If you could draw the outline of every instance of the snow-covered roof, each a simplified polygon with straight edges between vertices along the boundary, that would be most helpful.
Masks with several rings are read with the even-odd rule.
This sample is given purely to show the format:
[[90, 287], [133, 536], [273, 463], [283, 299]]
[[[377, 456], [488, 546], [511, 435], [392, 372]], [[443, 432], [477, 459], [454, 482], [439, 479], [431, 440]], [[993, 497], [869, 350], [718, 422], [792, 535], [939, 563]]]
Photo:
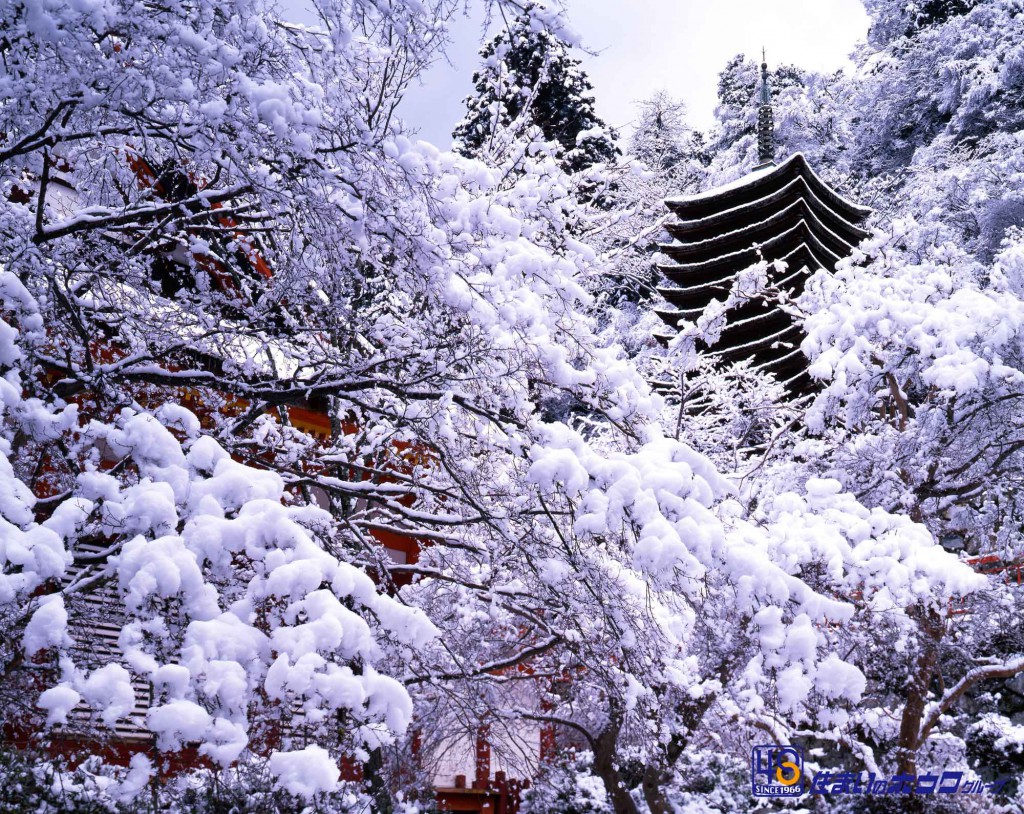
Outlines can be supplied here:
[[803, 153], [797, 152], [779, 164], [760, 167], [733, 181], [699, 193], [668, 197], [665, 202], [671, 208], [686, 207], [727, 197], [740, 190], [756, 190], [770, 185], [772, 180], [783, 178], [789, 179], [794, 172], [802, 174], [817, 188], [826, 192], [844, 207], [860, 213], [865, 217], [870, 213], [870, 209], [862, 206], [843, 196], [824, 182], [812, 168]]
[[[747, 359], [757, 368], [771, 371], [798, 391], [806, 381], [799, 349], [800, 330], [778, 303], [778, 291], [800, 294], [809, 275], [820, 268], [833, 269], [867, 234], [860, 225], [871, 212], [829, 187], [812, 169], [804, 156], [798, 152], [778, 165], [763, 166], [734, 181], [699, 194], [669, 198], [665, 201], [673, 216], [664, 225], [673, 240], [658, 247], [669, 262], [658, 264], [666, 283], [659, 291], [674, 308], [657, 312], [668, 325], [679, 331], [681, 319], [697, 330], [699, 347], [721, 361]], [[750, 292], [751, 270], [758, 279], [757, 290]]]
[[731, 190], [745, 187], [754, 181], [771, 175], [787, 162], [782, 165], [772, 164], [758, 168], [730, 182], [702, 192], [678, 196], [673, 196], [666, 199], [666, 204], [677, 203], [687, 203], [712, 199]]

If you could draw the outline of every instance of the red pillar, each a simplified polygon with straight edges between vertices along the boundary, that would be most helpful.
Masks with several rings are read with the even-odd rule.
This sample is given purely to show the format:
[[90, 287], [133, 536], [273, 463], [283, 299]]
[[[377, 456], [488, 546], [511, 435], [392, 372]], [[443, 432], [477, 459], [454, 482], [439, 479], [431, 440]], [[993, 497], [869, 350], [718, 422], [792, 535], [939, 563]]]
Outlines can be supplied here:
[[478, 729], [475, 747], [475, 780], [472, 788], [481, 789], [488, 788], [490, 781], [490, 766], [491, 750], [487, 739], [489, 734], [489, 727], [483, 726]]

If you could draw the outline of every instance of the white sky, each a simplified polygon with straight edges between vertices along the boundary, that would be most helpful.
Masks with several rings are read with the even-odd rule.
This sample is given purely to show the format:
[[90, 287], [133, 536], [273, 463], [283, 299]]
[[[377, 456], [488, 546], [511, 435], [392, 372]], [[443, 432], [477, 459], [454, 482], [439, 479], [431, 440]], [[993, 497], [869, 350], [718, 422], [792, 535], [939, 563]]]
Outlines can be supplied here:
[[[598, 114], [609, 124], [628, 134], [636, 103], [661, 88], [686, 101], [691, 124], [704, 129], [713, 121], [717, 76], [728, 59], [740, 52], [759, 57], [762, 45], [766, 48], [769, 64], [792, 63], [809, 70], [830, 71], [849, 65], [849, 54], [867, 33], [868, 19], [860, 0], [568, 0], [571, 26], [581, 35], [583, 45], [596, 54], [579, 53], [594, 88]], [[411, 89], [400, 111], [405, 120], [419, 131], [420, 137], [447, 149], [451, 131], [463, 113], [462, 99], [472, 91], [471, 76], [477, 65], [482, 36], [480, 19], [459, 19], [455, 25], [448, 63], [438, 62], [424, 75], [422, 86]], [[296, 8], [303, 0], [283, 0], [286, 7]]]

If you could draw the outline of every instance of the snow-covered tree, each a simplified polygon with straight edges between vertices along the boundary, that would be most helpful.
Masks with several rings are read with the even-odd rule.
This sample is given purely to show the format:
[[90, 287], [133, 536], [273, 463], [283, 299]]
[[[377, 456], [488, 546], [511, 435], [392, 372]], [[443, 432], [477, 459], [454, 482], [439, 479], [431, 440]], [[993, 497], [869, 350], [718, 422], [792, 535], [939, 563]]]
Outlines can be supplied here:
[[690, 127], [686, 120], [686, 108], [684, 103], [662, 89], [639, 103], [637, 116], [629, 143], [628, 154], [656, 174], [660, 185], [666, 190], [682, 191], [693, 187], [694, 163], [699, 164], [702, 157], [702, 135]]
[[659, 276], [653, 262], [660, 243], [668, 238], [662, 226], [667, 214], [663, 201], [669, 196], [695, 190], [702, 181], [703, 171], [700, 136], [685, 123], [685, 105], [662, 90], [638, 105], [638, 117], [624, 159], [604, 169], [599, 190], [600, 205], [588, 212], [582, 235], [601, 255], [607, 272], [593, 288], [596, 298], [595, 309], [602, 324], [631, 354], [650, 341], [656, 325], [648, 304], [654, 295]]
[[[0, 721], [39, 748], [78, 737], [84, 754], [130, 722], [154, 747], [118, 770], [91, 759], [71, 773], [39, 757], [33, 783], [124, 805], [147, 790], [173, 811], [237, 806], [399, 811], [423, 782], [395, 763], [417, 743], [423, 761], [457, 736], [487, 731], [502, 760], [513, 761], [543, 728], [575, 755], [549, 770], [552, 801], [631, 814], [736, 797], [697, 791], [712, 765], [727, 779], [752, 742], [804, 740], [829, 759], [852, 754], [860, 767], [924, 765], [952, 743], [955, 756], [998, 754], [1013, 731], [1005, 704], [983, 690], [1021, 670], [1019, 641], [1008, 634], [1018, 602], [938, 544], [1011, 552], [1019, 543], [1021, 249], [1013, 188], [1020, 163], [1013, 129], [995, 125], [962, 174], [957, 144], [925, 143], [899, 199], [919, 224], [883, 230], [836, 276], [823, 275], [803, 300], [812, 370], [824, 388], [803, 422], [779, 421], [772, 388], [742, 369], [708, 372], [703, 414], [687, 415], [655, 394], [616, 343], [631, 317], [606, 311], [605, 281], [639, 267], [653, 233], [624, 227], [703, 173], [674, 102], [659, 97], [644, 109], [655, 125], [633, 140], [640, 165], [587, 174], [615, 155], [554, 7], [508, 5], [517, 24], [491, 44], [481, 82], [493, 97], [466, 122], [462, 156], [408, 139], [394, 113], [406, 86], [444, 47], [445, 22], [462, 4], [335, 0], [320, 5], [317, 27], [285, 25], [259, 0], [149, 5], [103, 0], [93, 3], [0, 5], [0, 298]], [[965, 25], [1005, 58], [1006, 82], [968, 116], [1013, 104], [1010, 48], [985, 20], [1009, 21], [1009, 4], [995, 2], [920, 29], [916, 41]], [[840, 103], [814, 108], [811, 79], [778, 94], [824, 133]], [[183, 782], [155, 782], [156, 772], [190, 749], [207, 762]], [[390, 533], [422, 543], [419, 562], [393, 562], [377, 539]], [[582, 188], [623, 195], [621, 208], [580, 205]], [[313, 437], [296, 417], [310, 407], [325, 412], [331, 427]], [[720, 171], [743, 172], [742, 138], [717, 157]], [[118, 639], [113, 650], [87, 646], [100, 624]], [[956, 218], [947, 214], [961, 181], [969, 191]], [[958, 713], [966, 698], [986, 710], [975, 722]], [[741, 124], [749, 95], [729, 114]], [[737, 405], [766, 405], [752, 418]]]
[[614, 134], [596, 114], [592, 86], [577, 58], [571, 56], [569, 44], [538, 24], [535, 18], [528, 13], [517, 17], [481, 49], [482, 66], [474, 75], [475, 94], [465, 100], [466, 116], [456, 127], [453, 135], [456, 151], [463, 155], [477, 157], [488, 156], [500, 142], [503, 131], [521, 132], [532, 127], [539, 128], [545, 140], [558, 145], [560, 164], [570, 173], [582, 171], [595, 164], [613, 160], [619, 154]]
[[[405, 84], [437, 51], [437, 26], [456, 4], [402, 11], [342, 2], [323, 5], [321, 28], [285, 26], [257, 2], [140, 8], [113, 0], [89, 7], [6, 5], [2, 169], [4, 442], [4, 679], [12, 725], [62, 724], [80, 700], [86, 705], [84, 735], [100, 737], [133, 710], [133, 680], [153, 683], [156, 692], [143, 721], [162, 753], [193, 743], [218, 766], [270, 754], [269, 769], [281, 787], [302, 797], [329, 792], [338, 782], [337, 760], [349, 754], [372, 776], [375, 751], [406, 731], [412, 712], [408, 692], [379, 670], [404, 677], [436, 628], [420, 614], [378, 594], [366, 570], [387, 578], [391, 564], [373, 535], [381, 530], [476, 551], [472, 530], [530, 510], [491, 496], [488, 476], [503, 477], [536, 441], [536, 405], [566, 392], [614, 420], [629, 421], [648, 399], [634, 374], [589, 340], [579, 277], [592, 253], [563, 235], [569, 210], [561, 168], [544, 151], [521, 151], [495, 169], [406, 140], [392, 129], [392, 110]], [[109, 601], [121, 652], [77, 655], [92, 623], [72, 606], [99, 591]], [[288, 409], [311, 402], [328, 404], [334, 428], [328, 439], [314, 439], [290, 426]], [[25, 658], [53, 664], [43, 684], [25, 692]], [[167, 405], [186, 398], [202, 419]]]
[[[328, 715], [348, 722], [320, 739], [337, 752], [373, 749], [405, 733], [413, 705], [402, 685], [374, 669], [388, 637], [416, 648], [438, 634], [426, 617], [379, 593], [371, 579], [336, 553], [337, 525], [328, 513], [311, 506], [289, 505], [281, 475], [235, 462], [188, 410], [166, 403], [152, 414], [135, 406], [106, 421], [88, 418], [86, 405], [68, 402], [58, 408], [37, 397], [25, 398], [19, 363], [26, 361], [20, 333], [46, 333], [37, 302], [11, 271], [1, 273], [5, 302], [20, 330], [4, 321], [3, 437], [2, 575], [4, 725], [15, 733], [59, 727], [65, 738], [113, 737], [112, 728], [135, 712], [141, 680], [151, 688], [143, 722], [161, 753], [173, 753], [188, 745], [216, 766], [230, 766], [249, 749], [270, 753], [270, 767], [288, 788], [287, 774], [304, 775], [311, 793], [332, 791], [340, 773], [325, 749], [274, 749], [284, 731], [320, 726]], [[63, 477], [60, 491], [40, 499], [29, 487], [40, 482], [18, 474], [50, 464], [76, 467], [73, 477]], [[89, 646], [103, 625], [116, 629], [119, 653]], [[154, 763], [140, 754], [132, 763], [144, 783]]]
[[[826, 385], [806, 415], [807, 436], [788, 453], [799, 468], [836, 478], [866, 503], [916, 519], [950, 550], [992, 554], [1011, 562], [1020, 556], [1020, 442], [1015, 404], [1020, 397], [1023, 301], [1007, 284], [1003, 269], [1018, 252], [1010, 246], [988, 271], [952, 243], [935, 239], [937, 228], [904, 221], [865, 244], [864, 253], [833, 276], [822, 273], [810, 282], [803, 301], [808, 310], [806, 350], [813, 361], [809, 370]], [[899, 728], [872, 733], [876, 755], [888, 751], [903, 772], [951, 758], [966, 764], [969, 719], [957, 716], [957, 706], [965, 694], [984, 693], [987, 683], [1024, 673], [1024, 642], [1001, 636], [1004, 614], [1020, 613], [1021, 595], [997, 576], [963, 608], [964, 617], [952, 616], [957, 607], [905, 605], [909, 624], [899, 629], [901, 647], [878, 667], [901, 681], [886, 684], [881, 673], [869, 673], [885, 703], [899, 712]], [[945, 757], [927, 741], [939, 727], [945, 728]], [[934, 692], [935, 676], [942, 675], [945, 688]]]
[[[854, 107], [858, 120], [855, 152], [851, 159], [863, 177], [870, 178], [901, 171], [911, 163], [917, 150], [930, 144], [940, 135], [949, 137], [954, 144], [976, 148], [989, 134], [1017, 132], [1021, 126], [1021, 102], [1024, 86], [1020, 47], [1022, 21], [1018, 4], [1009, 0], [996, 0], [975, 4], [942, 4], [969, 7], [955, 13], [939, 15], [912, 36], [881, 37], [858, 58], [862, 65]], [[904, 8], [914, 8], [915, 4], [883, 4], [875, 9], [874, 26], [898, 28], [906, 23]]]
[[872, 19], [868, 40], [874, 44], [885, 45], [901, 37], [912, 37], [923, 29], [946, 22], [950, 18], [968, 13], [971, 9], [980, 4], [983, 0], [913, 0], [909, 2], [902, 0], [866, 0], [865, 6]]

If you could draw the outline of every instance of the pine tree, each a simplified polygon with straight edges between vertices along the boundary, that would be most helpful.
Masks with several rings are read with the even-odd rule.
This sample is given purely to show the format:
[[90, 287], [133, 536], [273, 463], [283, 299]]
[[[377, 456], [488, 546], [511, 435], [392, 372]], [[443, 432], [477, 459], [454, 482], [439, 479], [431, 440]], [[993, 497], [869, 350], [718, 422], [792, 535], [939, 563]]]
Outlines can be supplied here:
[[456, 151], [465, 156], [476, 157], [486, 154], [498, 130], [538, 127], [546, 140], [559, 144], [561, 164], [567, 172], [578, 172], [598, 163], [612, 160], [620, 153], [614, 142], [615, 135], [595, 113], [591, 84], [576, 58], [569, 55], [569, 45], [547, 31], [536, 30], [527, 14], [516, 19], [507, 31], [502, 31], [481, 50], [482, 68], [473, 75], [475, 94], [464, 100], [468, 112], [453, 133]]
[[866, 0], [865, 7], [873, 18], [868, 41], [875, 45], [883, 46], [901, 37], [913, 37], [919, 32], [933, 26], [940, 25], [953, 18], [967, 14], [980, 3], [980, 0], [913, 0], [909, 3], [904, 0]]

